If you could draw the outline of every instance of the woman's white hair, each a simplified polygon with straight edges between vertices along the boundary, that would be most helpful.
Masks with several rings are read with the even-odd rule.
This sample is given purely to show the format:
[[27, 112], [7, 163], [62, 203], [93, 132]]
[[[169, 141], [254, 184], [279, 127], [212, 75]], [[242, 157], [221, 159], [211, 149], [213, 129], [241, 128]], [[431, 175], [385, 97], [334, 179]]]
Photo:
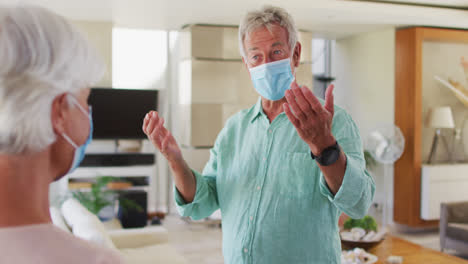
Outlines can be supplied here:
[[51, 109], [53, 100], [59, 95], [65, 93], [78, 94], [82, 89], [89, 88], [100, 80], [104, 73], [105, 67], [97, 52], [89, 44], [82, 34], [62, 17], [43, 8], [31, 6], [0, 6], [0, 153], [7, 154], [17, 154], [42, 151], [56, 140], [51, 121]]
[[294, 21], [292, 17], [285, 9], [277, 7], [271, 6], [265, 6], [257, 11], [252, 11], [246, 14], [246, 15], [242, 20], [240, 24], [239, 31], [239, 45], [240, 53], [245, 59], [246, 55], [244, 45], [244, 41], [247, 35], [261, 27], [266, 27], [269, 31], [272, 24], [278, 24], [282, 27], [287, 30], [288, 34], [288, 43], [292, 51], [294, 49], [298, 40], [298, 31], [295, 25]]

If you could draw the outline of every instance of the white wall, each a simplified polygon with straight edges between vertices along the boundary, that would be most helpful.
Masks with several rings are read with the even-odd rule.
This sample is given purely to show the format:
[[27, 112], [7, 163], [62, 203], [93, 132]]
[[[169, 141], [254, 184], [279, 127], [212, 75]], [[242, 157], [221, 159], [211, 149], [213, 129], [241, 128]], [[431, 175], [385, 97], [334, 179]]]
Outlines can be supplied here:
[[[354, 119], [360, 130], [363, 141], [371, 129], [381, 124], [394, 123], [394, 97], [395, 55], [395, 28], [389, 28], [384, 30], [361, 34], [346, 38], [337, 40], [332, 51], [332, 75], [336, 77], [335, 86], [335, 103], [345, 109]], [[384, 190], [384, 169], [380, 166], [372, 171], [377, 187], [374, 202], [382, 202]], [[387, 190], [389, 190], [386, 201], [389, 213], [393, 211], [393, 166], [386, 171], [389, 177]]]
[[91, 43], [97, 50], [102, 58], [106, 66], [106, 71], [105, 75], [101, 81], [95, 86], [100, 87], [112, 87], [112, 34], [113, 22], [97, 21], [71, 21], [87, 38]]

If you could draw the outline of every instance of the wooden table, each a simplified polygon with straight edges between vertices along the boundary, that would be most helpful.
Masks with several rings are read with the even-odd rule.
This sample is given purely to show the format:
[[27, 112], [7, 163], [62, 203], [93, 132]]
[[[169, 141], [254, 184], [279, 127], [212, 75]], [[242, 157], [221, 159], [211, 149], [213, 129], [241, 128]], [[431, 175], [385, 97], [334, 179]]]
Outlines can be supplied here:
[[389, 235], [388, 234], [383, 242], [375, 247], [369, 250], [370, 253], [376, 255], [379, 259], [378, 264], [382, 264], [386, 263], [386, 259], [391, 255], [399, 256], [403, 256], [403, 264], [468, 264], [468, 261], [466, 260], [431, 249], [425, 248], [421, 246], [399, 238]]

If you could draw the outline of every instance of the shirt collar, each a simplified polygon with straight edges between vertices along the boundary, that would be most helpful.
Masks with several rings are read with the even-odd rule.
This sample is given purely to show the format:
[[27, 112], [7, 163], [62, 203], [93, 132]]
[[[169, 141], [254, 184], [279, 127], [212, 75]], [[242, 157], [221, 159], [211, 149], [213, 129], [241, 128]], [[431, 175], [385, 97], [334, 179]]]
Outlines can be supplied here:
[[261, 115], [265, 115], [263, 111], [261, 97], [258, 98], [257, 102], [253, 108], [252, 113], [252, 115], [250, 121], [252, 124], [254, 120], [255, 121], [257, 117]]

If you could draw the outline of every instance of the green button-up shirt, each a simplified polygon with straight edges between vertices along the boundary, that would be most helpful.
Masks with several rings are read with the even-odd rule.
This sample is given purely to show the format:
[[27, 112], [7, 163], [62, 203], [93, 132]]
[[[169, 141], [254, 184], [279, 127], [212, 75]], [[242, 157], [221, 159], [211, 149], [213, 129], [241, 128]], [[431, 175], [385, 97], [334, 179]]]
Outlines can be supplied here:
[[230, 118], [220, 133], [211, 152], [210, 158], [202, 174], [194, 172], [196, 179], [196, 193], [193, 203], [186, 204], [176, 189], [175, 198], [181, 215], [197, 219], [208, 217], [219, 207], [222, 215], [223, 253], [226, 264], [251, 263], [259, 264], [340, 263], [341, 248], [338, 224], [338, 219], [342, 211], [353, 218], [362, 218], [366, 213], [374, 197], [375, 184], [371, 176], [367, 173], [359, 131], [351, 118], [343, 109], [336, 107], [332, 128], [332, 132], [347, 157], [346, 169], [342, 185], [335, 196], [329, 191], [325, 179], [316, 163], [311, 157], [308, 145], [301, 139], [285, 113], [280, 114], [271, 124], [262, 109], [261, 100], [250, 109], [242, 111]]

